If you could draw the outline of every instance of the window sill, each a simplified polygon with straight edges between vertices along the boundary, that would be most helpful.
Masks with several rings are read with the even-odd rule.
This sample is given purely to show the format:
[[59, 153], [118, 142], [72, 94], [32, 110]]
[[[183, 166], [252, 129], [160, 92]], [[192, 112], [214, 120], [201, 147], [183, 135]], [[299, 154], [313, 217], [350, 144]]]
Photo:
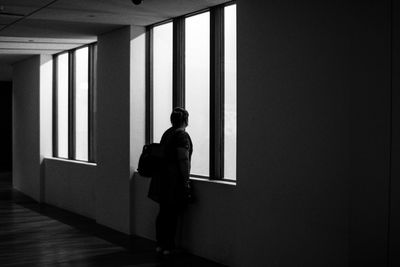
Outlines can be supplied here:
[[207, 178], [191, 177], [190, 176], [190, 180], [194, 181], [210, 183], [221, 184], [225, 185], [236, 186], [236, 181], [224, 180], [215, 180]]
[[91, 166], [97, 166], [97, 163], [83, 161], [67, 159], [52, 157], [48, 157], [44, 159], [46, 160], [57, 161], [66, 162], [74, 164], [86, 165]]
[[[200, 182], [210, 183], [217, 184], [233, 186], [236, 186], [236, 181], [224, 180], [213, 180], [205, 177], [203, 178], [195, 177], [191, 176], [190, 179], [191, 181]], [[134, 176], [140, 177], [146, 179], [152, 179], [149, 177], [144, 177], [140, 175], [136, 170], [134, 173]]]

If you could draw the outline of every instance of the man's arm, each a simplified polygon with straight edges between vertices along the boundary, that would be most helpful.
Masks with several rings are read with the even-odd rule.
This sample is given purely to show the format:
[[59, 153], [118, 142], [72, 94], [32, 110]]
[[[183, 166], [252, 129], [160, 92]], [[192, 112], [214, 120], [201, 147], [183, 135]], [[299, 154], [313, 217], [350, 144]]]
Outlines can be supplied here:
[[182, 147], [178, 147], [177, 150], [178, 159], [179, 165], [179, 170], [183, 178], [184, 178], [185, 184], [186, 185], [189, 180], [190, 172], [190, 167], [189, 150], [186, 148]]

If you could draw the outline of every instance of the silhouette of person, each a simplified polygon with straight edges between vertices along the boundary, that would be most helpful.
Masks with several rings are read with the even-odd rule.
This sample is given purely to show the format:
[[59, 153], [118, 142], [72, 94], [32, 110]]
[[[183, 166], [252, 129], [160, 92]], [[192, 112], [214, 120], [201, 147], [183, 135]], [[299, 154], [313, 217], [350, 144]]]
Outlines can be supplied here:
[[[188, 125], [188, 120], [189, 114], [185, 109], [178, 107], [172, 111], [170, 118], [172, 127], [165, 131], [161, 139], [160, 143], [164, 148], [164, 159], [159, 171], [152, 180], [150, 186], [149, 197], [155, 200], [159, 203], [159, 212], [156, 221], [156, 231], [157, 247], [155, 251], [168, 255], [175, 246], [175, 238], [178, 219], [187, 204], [187, 193], [190, 188], [189, 175], [190, 175], [191, 157], [193, 151], [193, 147], [191, 139], [189, 135], [185, 130]], [[155, 191], [153, 187], [157, 187]]]

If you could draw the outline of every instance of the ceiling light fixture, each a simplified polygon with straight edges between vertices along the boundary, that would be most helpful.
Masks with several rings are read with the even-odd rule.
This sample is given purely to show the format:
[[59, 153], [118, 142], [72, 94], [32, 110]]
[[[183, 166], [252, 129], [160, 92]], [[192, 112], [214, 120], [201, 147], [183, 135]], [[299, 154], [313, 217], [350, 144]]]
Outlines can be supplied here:
[[142, 3], [142, 0], [131, 0], [133, 4], [138, 5]]

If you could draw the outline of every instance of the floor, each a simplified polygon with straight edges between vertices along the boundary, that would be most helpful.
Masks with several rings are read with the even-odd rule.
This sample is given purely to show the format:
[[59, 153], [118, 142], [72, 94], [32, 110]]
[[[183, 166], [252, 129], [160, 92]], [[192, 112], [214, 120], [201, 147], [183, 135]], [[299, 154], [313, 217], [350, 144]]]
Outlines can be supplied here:
[[160, 256], [154, 251], [155, 243], [143, 238], [129, 236], [97, 224], [93, 220], [47, 205], [40, 204], [11, 188], [10, 174], [2, 174], [0, 178], [0, 267], [11, 266], [93, 266], [100, 267], [104, 266], [117, 267], [121, 266], [152, 267], [170, 266], [183, 267], [221, 267], [224, 266], [183, 252], [167, 257]]

